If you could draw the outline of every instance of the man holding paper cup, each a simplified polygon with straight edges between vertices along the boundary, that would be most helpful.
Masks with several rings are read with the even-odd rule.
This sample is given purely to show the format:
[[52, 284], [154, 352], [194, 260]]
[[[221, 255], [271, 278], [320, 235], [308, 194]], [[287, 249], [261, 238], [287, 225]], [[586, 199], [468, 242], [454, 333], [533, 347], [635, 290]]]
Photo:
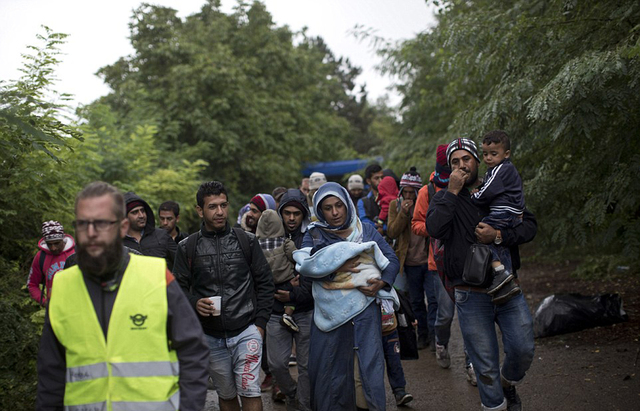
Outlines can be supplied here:
[[219, 397], [221, 411], [239, 410], [238, 397], [240, 396], [243, 411], [262, 410], [260, 383], [260, 369], [264, 331], [272, 309], [274, 289], [272, 274], [261, 248], [254, 235], [230, 226], [227, 220], [229, 203], [226, 190], [220, 181], [202, 183], [197, 193], [197, 211], [203, 222], [200, 230], [179, 243], [173, 272], [187, 298], [198, 314], [210, 351], [209, 367], [210, 375]]

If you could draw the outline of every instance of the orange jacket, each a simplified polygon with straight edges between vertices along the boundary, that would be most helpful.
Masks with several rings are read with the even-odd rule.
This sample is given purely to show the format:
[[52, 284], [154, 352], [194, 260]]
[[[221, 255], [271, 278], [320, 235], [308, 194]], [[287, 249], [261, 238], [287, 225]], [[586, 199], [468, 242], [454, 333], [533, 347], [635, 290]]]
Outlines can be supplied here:
[[[429, 185], [434, 184], [436, 192], [440, 191], [442, 188], [436, 186], [433, 182], [435, 171], [431, 173], [431, 175], [428, 184], [424, 185], [420, 190], [415, 205], [414, 212], [411, 223], [412, 232], [417, 235], [425, 237], [429, 237], [426, 227], [425, 221], [429, 205]], [[428, 269], [431, 271], [436, 271], [437, 269], [433, 256], [433, 250], [430, 243], [429, 250], [430, 248], [428, 263]]]

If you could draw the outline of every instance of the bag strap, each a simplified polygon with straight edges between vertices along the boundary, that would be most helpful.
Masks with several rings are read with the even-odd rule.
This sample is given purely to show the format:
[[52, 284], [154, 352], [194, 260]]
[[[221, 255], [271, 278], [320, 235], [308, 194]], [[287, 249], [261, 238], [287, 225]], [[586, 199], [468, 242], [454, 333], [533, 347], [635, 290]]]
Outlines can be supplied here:
[[44, 265], [46, 257], [46, 253], [44, 251], [40, 251], [39, 263], [39, 267], [42, 274], [42, 278], [41, 283], [44, 284], [46, 283], [46, 276], [44, 272]]
[[252, 259], [252, 253], [247, 234], [242, 228], [234, 227], [232, 228], [235, 233], [240, 245], [241, 250], [248, 265], [251, 267]]
[[187, 261], [190, 272], [191, 271], [193, 262], [195, 258], [196, 250], [197, 246], [197, 242], [199, 238], [200, 232], [198, 232], [191, 234], [187, 237], [186, 249]]
[[435, 186], [433, 182], [430, 182], [428, 185], [428, 196], [429, 202], [428, 200], [429, 204], [436, 192]]

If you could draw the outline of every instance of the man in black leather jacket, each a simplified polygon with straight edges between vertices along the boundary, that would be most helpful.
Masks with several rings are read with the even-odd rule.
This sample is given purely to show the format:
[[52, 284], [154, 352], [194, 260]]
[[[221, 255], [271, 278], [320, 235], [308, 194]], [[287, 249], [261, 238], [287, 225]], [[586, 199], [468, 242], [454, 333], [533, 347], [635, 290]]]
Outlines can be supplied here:
[[[238, 229], [232, 229], [227, 220], [229, 203], [225, 188], [219, 181], [202, 183], [197, 193], [197, 210], [203, 221], [201, 230], [179, 243], [173, 273], [197, 313], [210, 348], [210, 375], [219, 397], [221, 411], [238, 409], [237, 395], [241, 396], [242, 410], [262, 410], [259, 374], [264, 333], [272, 308], [274, 288], [271, 271], [259, 244], [254, 235]], [[221, 307], [214, 307], [210, 297], [221, 296]]]

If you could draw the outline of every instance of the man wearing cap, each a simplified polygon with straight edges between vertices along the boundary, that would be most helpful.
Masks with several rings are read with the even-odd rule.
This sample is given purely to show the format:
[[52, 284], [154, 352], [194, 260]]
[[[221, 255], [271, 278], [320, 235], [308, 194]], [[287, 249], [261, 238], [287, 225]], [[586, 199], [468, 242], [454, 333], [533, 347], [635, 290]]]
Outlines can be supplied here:
[[27, 285], [31, 297], [42, 306], [46, 306], [51, 294], [51, 289], [54, 277], [57, 272], [64, 269], [66, 258], [75, 253], [75, 243], [73, 237], [65, 233], [62, 225], [57, 221], [50, 220], [43, 223], [42, 228], [42, 237], [37, 244], [39, 249], [34, 258], [30, 270]]
[[[448, 145], [446, 153], [451, 172], [448, 188], [435, 194], [428, 209], [426, 220], [426, 229], [430, 235], [443, 241], [445, 250], [444, 265], [446, 275], [455, 289], [455, 298], [462, 335], [471, 360], [474, 366], [483, 410], [521, 410], [521, 403], [515, 387], [523, 379], [533, 360], [534, 348], [532, 318], [523, 293], [500, 305], [495, 304], [485, 288], [475, 287], [465, 283], [462, 277], [465, 261], [471, 244], [476, 242], [489, 243], [496, 240], [497, 234], [493, 228], [481, 222], [483, 212], [471, 202], [471, 190], [479, 185], [478, 172], [479, 159], [476, 144], [471, 140], [462, 138], [454, 140]], [[518, 245], [530, 241], [535, 237], [537, 227], [534, 215], [525, 209], [523, 223], [514, 228], [502, 230], [502, 243], [510, 247], [514, 270], [520, 267]], [[504, 346], [505, 357], [501, 367], [495, 323], [500, 327]]]
[[129, 254], [122, 245], [129, 221], [126, 217], [123, 195], [114, 187], [104, 182], [94, 182], [85, 187], [76, 197], [74, 226], [77, 238], [77, 264], [54, 277], [54, 290], [47, 308], [37, 360], [38, 380], [36, 410], [168, 410], [201, 411], [206, 399], [208, 353], [202, 330], [195, 315], [177, 282], [168, 270], [164, 259]]
[[276, 208], [276, 204], [275, 200], [271, 194], [256, 194], [249, 202], [249, 210], [246, 214], [245, 223], [247, 227], [252, 234], [255, 234], [257, 228], [258, 222], [263, 211], [268, 209], [275, 210]]
[[168, 267], [173, 267], [174, 260], [177, 247], [176, 243], [166, 230], [155, 227], [155, 216], [149, 204], [133, 192], [128, 192], [124, 194], [126, 206], [126, 215], [129, 222], [129, 227], [123, 242], [125, 246], [138, 251], [144, 255], [148, 256], [161, 257], [166, 259]]
[[349, 177], [347, 184], [347, 189], [354, 205], [358, 205], [358, 200], [363, 197], [364, 184], [363, 180], [361, 176], [357, 174], [354, 174]]

